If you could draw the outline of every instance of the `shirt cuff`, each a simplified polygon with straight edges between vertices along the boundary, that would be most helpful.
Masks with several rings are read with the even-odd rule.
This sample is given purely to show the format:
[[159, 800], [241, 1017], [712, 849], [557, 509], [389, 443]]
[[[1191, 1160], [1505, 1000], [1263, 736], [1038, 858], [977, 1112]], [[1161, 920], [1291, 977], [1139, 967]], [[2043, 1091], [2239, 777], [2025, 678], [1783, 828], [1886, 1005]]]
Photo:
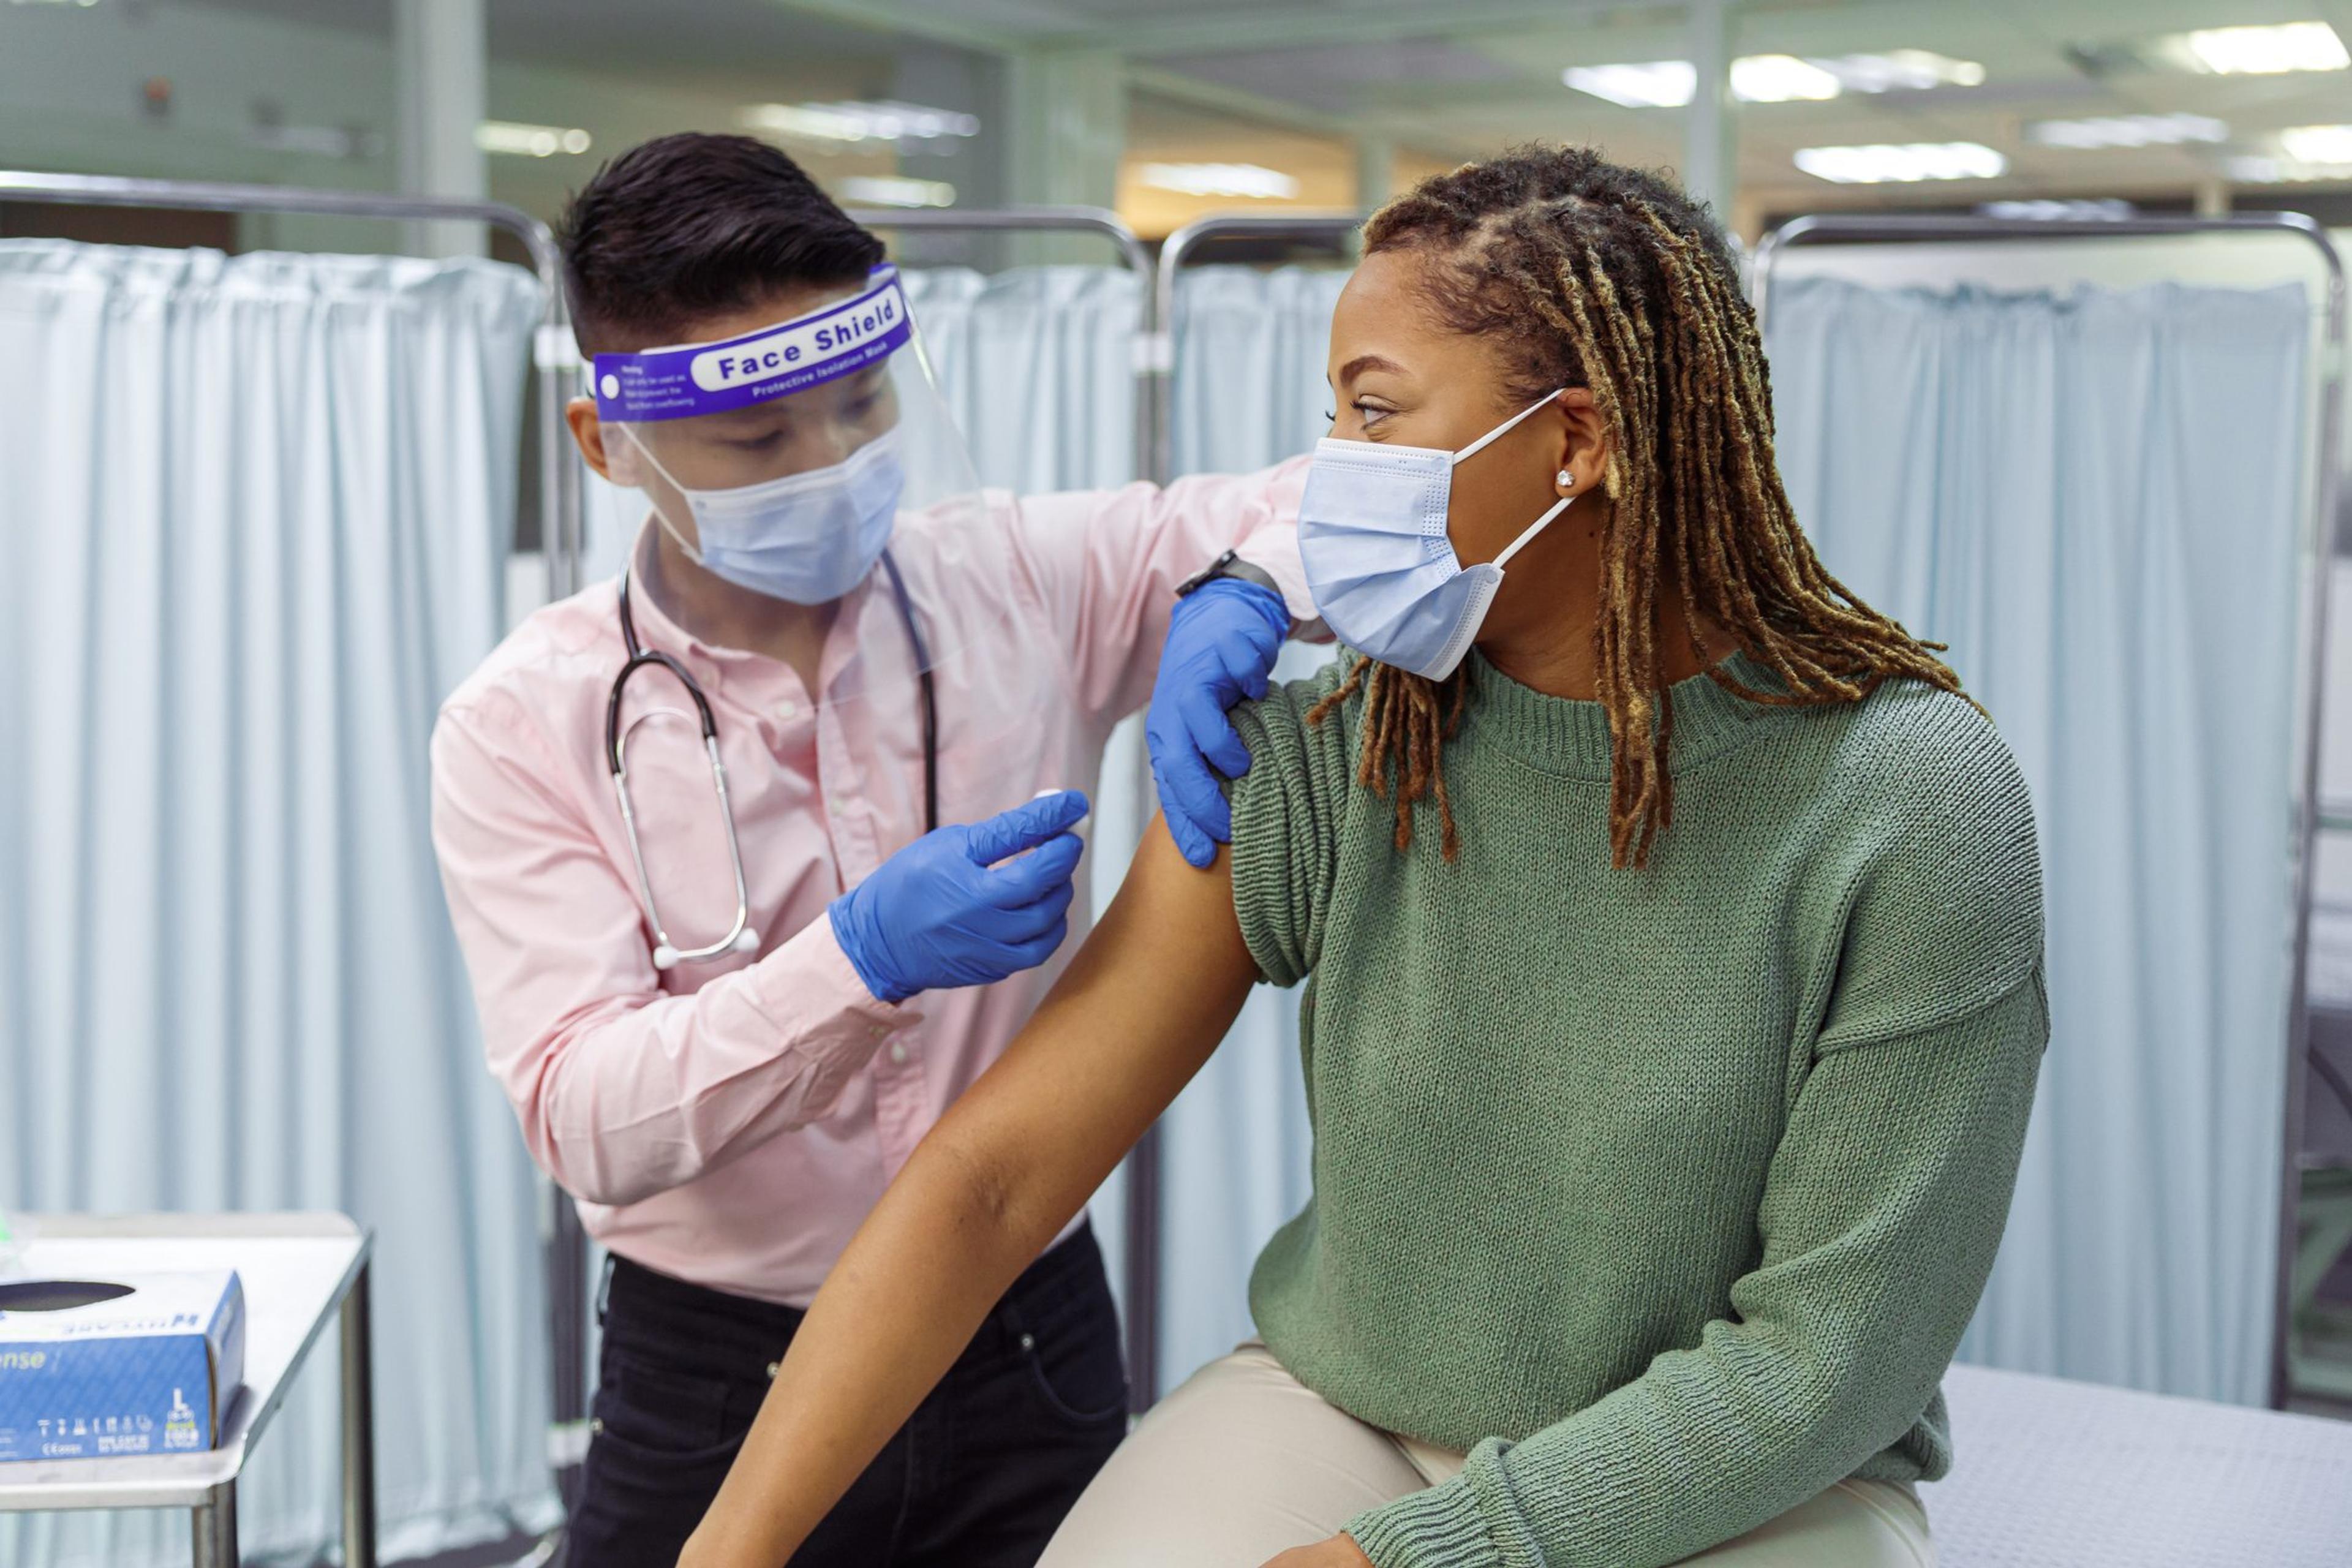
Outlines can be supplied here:
[[839, 1053], [868, 1054], [880, 1040], [921, 1020], [922, 1015], [909, 1005], [887, 1003], [873, 995], [843, 950], [829, 919], [821, 916], [748, 970], [761, 1010], [781, 1029], [785, 1046], [819, 1058]]
[[1408, 1495], [1355, 1517], [1344, 1530], [1377, 1568], [1494, 1568], [1502, 1561], [1465, 1477], [1458, 1476], [1442, 1485]]

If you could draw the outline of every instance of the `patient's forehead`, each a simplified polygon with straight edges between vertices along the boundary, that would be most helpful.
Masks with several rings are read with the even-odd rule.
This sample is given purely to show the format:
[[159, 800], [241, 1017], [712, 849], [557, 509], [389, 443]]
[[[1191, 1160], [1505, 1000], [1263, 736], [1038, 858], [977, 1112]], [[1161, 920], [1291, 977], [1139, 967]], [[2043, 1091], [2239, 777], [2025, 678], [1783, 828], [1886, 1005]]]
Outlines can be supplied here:
[[1432, 292], [1432, 270], [1444, 264], [1411, 247], [1365, 256], [1342, 289], [1332, 318], [1328, 373], [1336, 388], [1349, 366], [1368, 358], [1385, 362], [1391, 369], [1373, 372], [1419, 380], [1474, 377], [1483, 381], [1495, 379], [1504, 371], [1503, 345], [1493, 339], [1460, 332], [1443, 320]]

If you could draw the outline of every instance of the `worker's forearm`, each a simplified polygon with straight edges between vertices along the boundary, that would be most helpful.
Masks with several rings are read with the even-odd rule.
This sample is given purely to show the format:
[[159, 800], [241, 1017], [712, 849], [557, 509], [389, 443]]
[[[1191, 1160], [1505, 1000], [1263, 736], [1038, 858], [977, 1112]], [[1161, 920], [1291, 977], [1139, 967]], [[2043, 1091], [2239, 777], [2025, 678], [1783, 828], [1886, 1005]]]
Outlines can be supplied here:
[[922, 1144], [838, 1264], [797, 1332], [728, 1479], [681, 1560], [681, 1568], [779, 1568], [956, 1361], [1003, 1292], [1052, 1237], [1056, 1226], [1041, 1209], [1010, 1202], [1003, 1184], [976, 1168], [951, 1144], [934, 1138]]
[[565, 1190], [593, 1204], [629, 1205], [698, 1178], [768, 1141], [827, 1114], [886, 1037], [912, 1015], [875, 1000], [843, 955], [828, 922], [820, 919], [751, 967], [712, 980], [688, 995], [630, 994], [573, 1016], [520, 1050], [492, 1053], [534, 1157]]

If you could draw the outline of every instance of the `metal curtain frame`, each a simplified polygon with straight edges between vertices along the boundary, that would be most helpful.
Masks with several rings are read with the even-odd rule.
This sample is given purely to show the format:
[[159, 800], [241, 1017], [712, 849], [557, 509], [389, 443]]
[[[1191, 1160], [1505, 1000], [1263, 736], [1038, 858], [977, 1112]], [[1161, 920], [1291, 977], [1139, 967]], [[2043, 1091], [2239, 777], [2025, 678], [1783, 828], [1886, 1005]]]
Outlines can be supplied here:
[[1152, 479], [1163, 485], [1174, 479], [1172, 377], [1177, 275], [1202, 245], [1222, 239], [1248, 238], [1307, 240], [1345, 237], [1360, 227], [1368, 214], [1336, 210], [1210, 215], [1173, 231], [1163, 243], [1158, 258], [1154, 314], [1159, 334], [1153, 349], [1156, 418], [1150, 454]]
[[2315, 247], [2326, 271], [2325, 325], [2312, 509], [2305, 584], [2303, 756], [2294, 827], [2291, 967], [2276, 1291], [2271, 1351], [2270, 1404], [2283, 1410], [2290, 1392], [2290, 1309], [2310, 1031], [2309, 976], [2317, 832], [2320, 826], [2321, 741], [2331, 564], [2336, 556], [2347, 344], [2347, 275], [2344, 262], [2321, 225], [2299, 212], [2207, 217], [2147, 216], [2110, 220], [1816, 215], [1795, 217], [1767, 234], [1753, 254], [1751, 294], [1760, 335], [1767, 314], [1774, 263], [1790, 246], [1822, 242], [1877, 243], [2147, 237], [2222, 234], [2293, 236]]
[[[1160, 246], [1152, 291], [1151, 332], [1143, 359], [1150, 392], [1150, 478], [1163, 486], [1174, 479], [1173, 417], [1174, 335], [1178, 274], [1202, 244], [1226, 238], [1321, 239], [1344, 237], [1360, 227], [1366, 216], [1358, 212], [1307, 212], [1210, 215], [1173, 231]], [[1156, 1121], [1128, 1156], [1125, 1299], [1129, 1328], [1130, 1402], [1138, 1412], [1150, 1407], [1158, 1392], [1158, 1334], [1160, 1296], [1161, 1164], [1159, 1126]]]
[[[545, 315], [534, 344], [534, 362], [541, 373], [539, 394], [541, 490], [538, 508], [541, 545], [549, 565], [550, 598], [560, 597], [579, 586], [559, 575], [561, 562], [577, 559], [580, 493], [576, 466], [562, 460], [568, 443], [563, 415], [566, 390], [556, 372], [578, 363], [570, 334], [559, 251], [549, 226], [512, 205], [288, 186], [168, 181], [0, 170], [0, 200], [236, 213], [269, 213], [399, 220], [452, 220], [492, 224], [519, 237], [529, 251], [546, 297]], [[571, 547], [568, 558], [559, 546], [567, 541]]]

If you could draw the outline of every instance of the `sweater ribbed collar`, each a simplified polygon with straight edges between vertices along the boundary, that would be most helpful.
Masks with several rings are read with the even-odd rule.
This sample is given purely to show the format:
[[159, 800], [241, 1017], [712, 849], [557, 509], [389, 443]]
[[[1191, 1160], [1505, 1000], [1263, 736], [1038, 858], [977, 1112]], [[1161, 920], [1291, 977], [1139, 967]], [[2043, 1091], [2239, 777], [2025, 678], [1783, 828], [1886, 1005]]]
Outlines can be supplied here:
[[[1607, 779], [1612, 768], [1612, 749], [1606, 711], [1601, 702], [1570, 700], [1541, 693], [1509, 678], [1474, 648], [1465, 665], [1471, 686], [1471, 705], [1465, 728], [1475, 727], [1483, 742], [1498, 745], [1542, 771], [1570, 777]], [[1738, 745], [1754, 734], [1757, 724], [1797, 710], [1756, 703], [1729, 692], [1704, 671], [1671, 686], [1674, 721], [1670, 766], [1695, 764]], [[1754, 690], [1772, 691], [1784, 689], [1775, 672], [1737, 651], [1717, 666], [1718, 671]]]

